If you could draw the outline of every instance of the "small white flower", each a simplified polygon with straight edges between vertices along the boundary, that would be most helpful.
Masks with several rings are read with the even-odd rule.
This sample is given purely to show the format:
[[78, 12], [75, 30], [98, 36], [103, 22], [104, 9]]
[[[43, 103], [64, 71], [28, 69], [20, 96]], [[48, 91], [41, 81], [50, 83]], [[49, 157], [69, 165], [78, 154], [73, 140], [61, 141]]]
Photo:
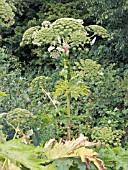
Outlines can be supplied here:
[[56, 48], [54, 46], [50, 46], [48, 49], [48, 52], [50, 52], [54, 50]]
[[98, 74], [102, 76], [103, 75], [105, 74], [102, 72], [98, 72]]
[[112, 123], [111, 122], [111, 120], [108, 120], [108, 124]]

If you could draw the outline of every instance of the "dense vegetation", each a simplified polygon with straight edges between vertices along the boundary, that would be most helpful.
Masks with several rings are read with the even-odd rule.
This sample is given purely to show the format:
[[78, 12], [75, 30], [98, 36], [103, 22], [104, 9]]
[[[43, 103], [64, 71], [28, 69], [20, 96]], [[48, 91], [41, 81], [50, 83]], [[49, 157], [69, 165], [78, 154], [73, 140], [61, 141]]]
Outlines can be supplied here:
[[127, 0], [106, 0], [78, 0], [46, 0], [10, 0], [0, 0], [0, 169], [5, 170], [15, 169], [16, 170], [25, 170], [29, 169], [34, 170], [38, 169], [53, 170], [85, 170], [83, 169], [92, 170], [126, 170], [127, 166], [128, 152], [127, 148], [128, 140], [127, 134], [128, 126], [127, 118], [128, 112], [128, 56], [127, 43], [128, 13], [128, 4]]

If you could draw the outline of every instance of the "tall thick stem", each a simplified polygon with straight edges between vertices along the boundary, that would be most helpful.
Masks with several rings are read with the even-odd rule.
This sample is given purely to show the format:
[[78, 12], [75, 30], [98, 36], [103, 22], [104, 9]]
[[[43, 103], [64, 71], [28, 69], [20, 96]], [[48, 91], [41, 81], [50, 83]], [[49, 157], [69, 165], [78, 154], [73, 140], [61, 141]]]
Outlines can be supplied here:
[[[67, 138], [69, 141], [71, 138], [70, 125], [70, 117], [71, 119], [70, 112], [70, 108], [71, 94], [69, 94], [71, 93], [67, 94], [67, 114], [68, 118], [67, 123], [68, 124], [67, 131], [67, 135], [68, 133]], [[67, 70], [67, 79], [69, 83], [71, 80], [71, 76], [70, 63], [68, 59], [65, 59], [64, 61], [64, 65]]]
[[68, 137], [67, 135], [69, 141], [71, 139], [70, 128], [70, 94], [68, 94], [67, 97], [67, 111], [68, 121], [68, 125], [67, 129]]

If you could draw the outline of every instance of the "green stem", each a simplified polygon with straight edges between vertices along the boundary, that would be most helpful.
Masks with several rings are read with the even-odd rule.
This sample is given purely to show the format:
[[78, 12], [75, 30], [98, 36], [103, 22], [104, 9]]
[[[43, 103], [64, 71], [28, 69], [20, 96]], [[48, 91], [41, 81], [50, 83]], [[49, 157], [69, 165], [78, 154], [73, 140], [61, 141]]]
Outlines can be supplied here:
[[67, 135], [69, 141], [71, 139], [70, 128], [70, 94], [68, 94], [67, 97], [67, 111], [68, 121], [68, 125], [67, 129], [68, 137]]
[[18, 125], [15, 129], [15, 133], [13, 139], [13, 140], [17, 138], [16, 137], [19, 131], [19, 122]]
[[18, 131], [16, 127], [15, 132], [13, 139], [13, 140], [16, 139], [17, 134], [19, 130]]
[[[67, 130], [67, 139], [70, 140], [71, 140], [70, 124], [70, 116], [71, 118], [70, 113], [70, 106], [71, 96], [70, 92], [69, 92], [66, 97], [67, 97], [67, 118], [68, 116], [67, 125], [68, 125]], [[64, 58], [64, 67], [67, 71], [67, 76], [65, 78], [69, 83], [71, 80], [71, 76], [70, 63], [68, 59], [68, 56], [65, 55]]]
[[[70, 92], [67, 96], [67, 113], [68, 119], [67, 124], [68, 122], [67, 133], [68, 135], [67, 136], [68, 140], [71, 140], [71, 136], [70, 127], [70, 116], [71, 118], [70, 113], [70, 104], [71, 96]], [[67, 75], [67, 79], [69, 83], [71, 79], [70, 63], [68, 59], [67, 59], [65, 63], [67, 67], [67, 72], [68, 70]]]

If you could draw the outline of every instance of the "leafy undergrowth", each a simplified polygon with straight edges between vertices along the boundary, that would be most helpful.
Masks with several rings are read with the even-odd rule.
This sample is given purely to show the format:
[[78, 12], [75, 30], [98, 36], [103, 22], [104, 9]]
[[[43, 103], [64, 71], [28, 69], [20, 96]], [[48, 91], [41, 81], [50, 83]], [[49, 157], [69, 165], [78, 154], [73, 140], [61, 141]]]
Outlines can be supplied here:
[[99, 152], [100, 154], [100, 159], [101, 157], [103, 161], [104, 160], [105, 165], [106, 165], [108, 170], [127, 170], [128, 168], [128, 149], [127, 149], [120, 147], [116, 147], [112, 148], [108, 147], [109, 148], [100, 148]]
[[9, 141], [0, 144], [0, 165], [2, 170], [9, 170], [13, 169], [17, 170], [21, 169], [22, 170], [28, 169], [33, 170], [86, 170], [84, 169], [91, 170], [106, 170], [106, 168], [102, 160], [96, 157], [99, 154], [93, 150], [89, 148], [97, 145], [101, 145], [99, 143], [89, 142], [87, 137], [80, 135], [80, 137], [71, 141], [67, 141], [61, 140], [58, 142], [54, 139], [52, 139], [48, 142], [45, 144], [43, 148], [39, 146], [37, 147], [33, 146], [32, 144], [28, 144], [25, 139], [25, 138], [20, 139], [16, 139]]

